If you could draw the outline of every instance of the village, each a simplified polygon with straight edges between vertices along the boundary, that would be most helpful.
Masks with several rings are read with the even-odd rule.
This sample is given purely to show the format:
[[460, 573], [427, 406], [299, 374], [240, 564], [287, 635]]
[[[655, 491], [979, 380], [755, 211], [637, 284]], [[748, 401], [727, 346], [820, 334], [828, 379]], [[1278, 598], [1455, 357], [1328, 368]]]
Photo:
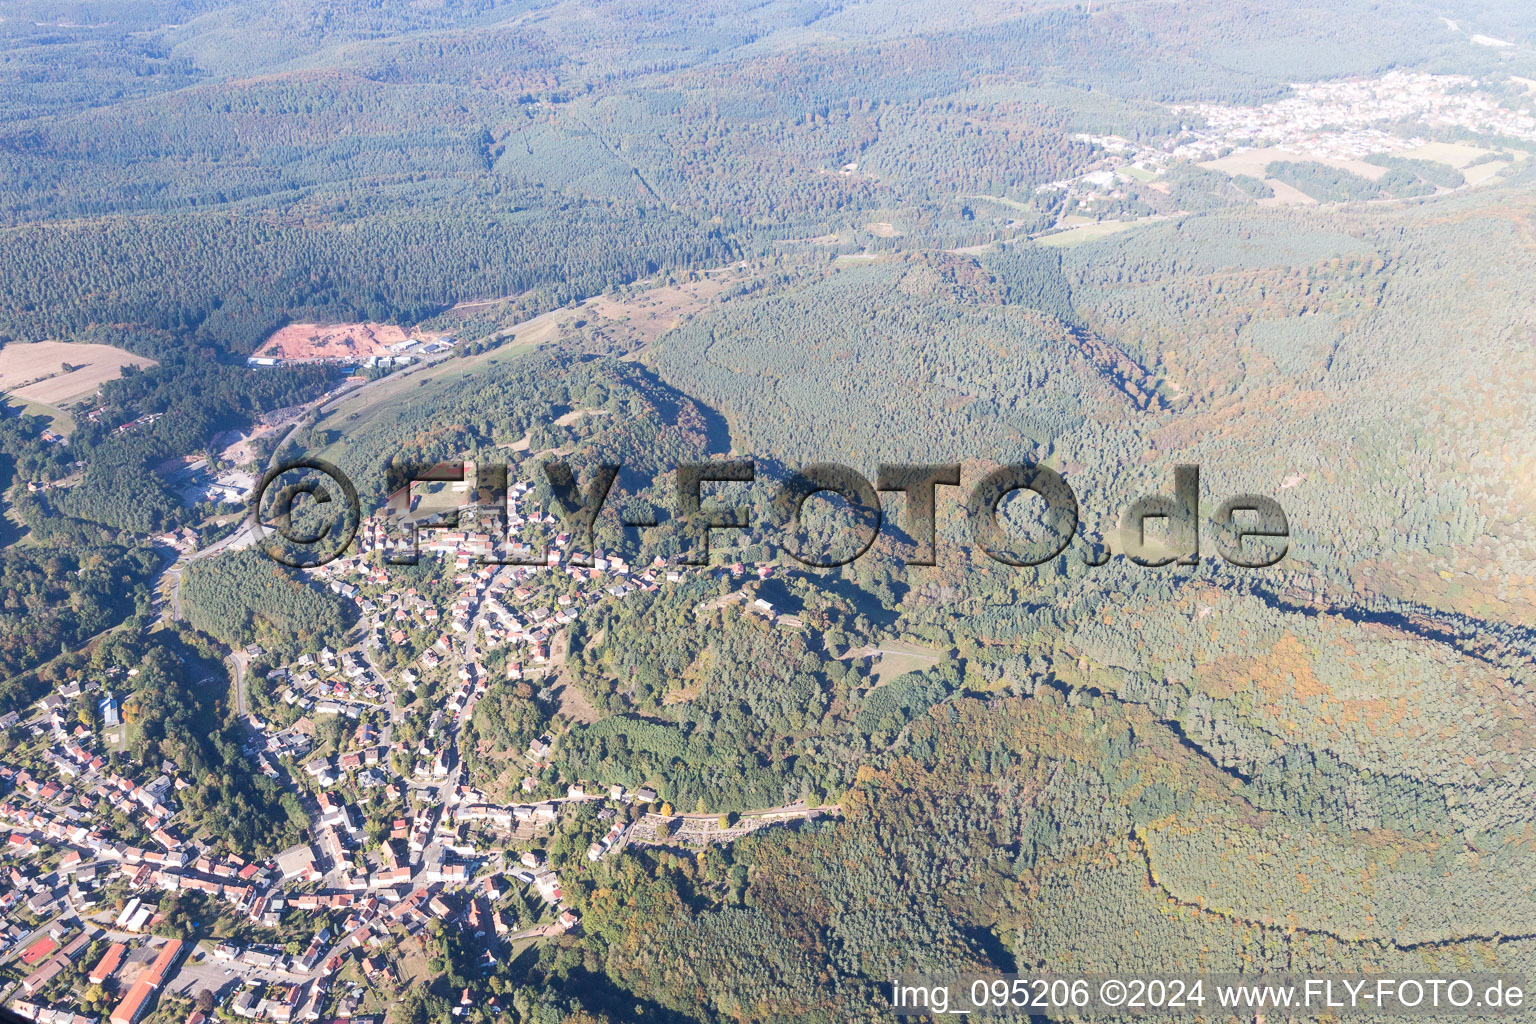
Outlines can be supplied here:
[[1081, 133], [1075, 136], [1101, 153], [1096, 166], [1081, 175], [1036, 186], [1036, 194], [1060, 193], [1070, 214], [1057, 226], [1069, 228], [1096, 209], [1123, 210], [1137, 188], [1147, 187], [1166, 194], [1168, 169], [1182, 163], [1263, 181], [1273, 193], [1264, 203], [1311, 203], [1312, 199], [1267, 177], [1267, 165], [1274, 161], [1316, 161], [1374, 178], [1386, 169], [1366, 162], [1368, 156], [1396, 155], [1442, 162], [1463, 172], [1467, 185], [1479, 184], [1527, 156], [1523, 148], [1536, 144], [1536, 110], [1529, 91], [1536, 83], [1514, 78], [1523, 89], [1515, 97], [1502, 94], [1498, 85], [1469, 76], [1393, 70], [1379, 77], [1291, 84], [1289, 96], [1258, 105], [1192, 104], [1169, 108], [1186, 119], [1178, 132], [1165, 138], [1138, 140], [1124, 135]]
[[[0, 716], [0, 729], [24, 737], [0, 757], [0, 1003], [23, 1018], [47, 1024], [137, 1024], [145, 1020], [357, 1021], [378, 1024], [393, 995], [428, 976], [429, 950], [447, 933], [459, 938], [486, 972], [538, 943], [569, 942], [581, 935], [582, 915], [566, 896], [570, 880], [648, 846], [687, 850], [732, 842], [759, 829], [795, 825], [840, 810], [794, 803], [731, 814], [675, 810], [659, 787], [562, 775], [556, 724], [497, 753], [495, 777], [473, 772], [476, 709], [502, 687], [553, 723], [584, 714], [564, 669], [571, 629], [596, 609], [681, 582], [693, 571], [721, 576], [721, 593], [694, 606], [700, 616], [731, 607], [782, 629], [803, 629], [800, 618], [757, 593], [772, 565], [690, 568], [659, 558], [642, 565], [601, 549], [583, 552], [529, 480], [513, 481], [494, 516], [480, 502], [472, 462], [463, 481], [402, 490], [364, 520], [345, 557], [305, 571], [310, 584], [346, 606], [355, 621], [343, 640], [289, 657], [252, 643], [229, 654], [230, 695], [247, 765], [291, 797], [305, 824], [303, 841], [262, 853], [236, 850], [189, 825], [179, 798], [195, 781], [175, 762], [129, 766], [120, 755], [132, 723], [124, 705], [136, 669], [67, 681], [27, 710]], [[1287, 97], [1256, 106], [1204, 104], [1174, 108], [1190, 122], [1162, 141], [1083, 133], [1101, 159], [1090, 173], [1038, 187], [1070, 196], [1082, 212], [1144, 186], [1156, 190], [1180, 162], [1262, 180], [1269, 160], [1313, 160], [1368, 175], [1384, 169], [1366, 159], [1384, 153], [1454, 164], [1471, 186], [1527, 157], [1517, 146], [1536, 143], [1536, 120], [1526, 96], [1500, 95], [1472, 77], [1394, 71], [1375, 79], [1296, 84]], [[322, 361], [350, 374], [310, 404], [266, 412], [252, 432], [220, 435], [212, 456], [185, 456], [155, 467], [187, 502], [233, 507], [246, 500], [260, 476], [251, 441], [289, 438], [312, 414], [394, 369], [424, 366], [451, 353], [457, 340], [351, 324], [346, 332], [303, 323], [247, 360], [253, 368]], [[185, 527], [156, 539], [188, 561], [215, 551]], [[207, 920], [187, 919], [184, 895], [213, 916], [238, 922], [239, 937], [212, 934]], [[416, 554], [431, 567], [422, 583], [403, 582], [388, 566]], [[149, 414], [115, 428], [136, 431], [155, 422]], [[1273, 182], [1274, 202], [1301, 201]]]
[[[407, 493], [365, 519], [351, 554], [309, 572], [311, 583], [357, 609], [347, 645], [279, 660], [254, 644], [229, 655], [248, 764], [298, 799], [308, 823], [306, 840], [267, 857], [215, 851], [211, 837], [191, 835], [181, 821], [177, 796], [190, 785], [175, 762], [135, 777], [109, 753], [128, 727], [119, 704], [129, 676], [70, 683], [0, 726], [26, 733], [31, 769], [14, 762], [16, 749], [0, 765], [0, 824], [8, 830], [3, 863], [9, 884], [0, 898], [0, 967], [16, 977], [0, 991], [7, 1009], [45, 1024], [137, 1024], [163, 1005], [187, 1003], [186, 1024], [219, 1017], [270, 1021], [369, 1020], [412, 975], [409, 965], [446, 928], [472, 942], [486, 969], [528, 944], [580, 933], [580, 915], [566, 904], [561, 876], [645, 845], [700, 846], [837, 811], [796, 805], [730, 815], [676, 813], [652, 788], [561, 777], [553, 757], [559, 735], [541, 734], [508, 755], [522, 777], [512, 796], [479, 791], [469, 782], [464, 737], [478, 704], [498, 680], [535, 700], [552, 701], [564, 653], [563, 631], [592, 605], [679, 582], [687, 569], [660, 561], [638, 568], [613, 555], [578, 553], [524, 480], [509, 486], [504, 527], [522, 557], [548, 542], [542, 565], [481, 564], [492, 551], [493, 525], [476, 521], [471, 484], [453, 484], [423, 501]], [[445, 585], [435, 590], [394, 584], [379, 554], [399, 554], [412, 536]], [[265, 941], [216, 940], [185, 920], [178, 899], [189, 892]], [[565, 847], [579, 814], [595, 817], [588, 843], [557, 864], [548, 850]], [[779, 618], [770, 604], [738, 590], [729, 597], [770, 622]], [[767, 577], [738, 563], [712, 569], [726, 579]], [[86, 702], [98, 713], [100, 735], [82, 725], [76, 706]], [[456, 528], [427, 529], [451, 512], [463, 516]], [[418, 695], [431, 710], [422, 727]]]

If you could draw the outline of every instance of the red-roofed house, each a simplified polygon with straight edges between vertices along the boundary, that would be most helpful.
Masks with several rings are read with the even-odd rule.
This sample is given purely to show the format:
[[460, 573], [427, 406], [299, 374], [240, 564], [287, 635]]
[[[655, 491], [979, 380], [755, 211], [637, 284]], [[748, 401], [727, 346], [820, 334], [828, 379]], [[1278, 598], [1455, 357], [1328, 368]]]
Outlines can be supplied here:
[[148, 1008], [154, 988], [146, 978], [140, 978], [112, 1012], [109, 1018], [110, 1024], [137, 1024]]
[[108, 949], [96, 966], [92, 969], [88, 977], [91, 984], [101, 984], [112, 977], [121, 964], [126, 948], [124, 943], [113, 943]]
[[153, 985], [158, 986], [164, 982], [166, 972], [180, 953], [183, 946], [183, 941], [178, 939], [172, 939], [165, 944], [147, 972], [145, 976], [151, 979]]

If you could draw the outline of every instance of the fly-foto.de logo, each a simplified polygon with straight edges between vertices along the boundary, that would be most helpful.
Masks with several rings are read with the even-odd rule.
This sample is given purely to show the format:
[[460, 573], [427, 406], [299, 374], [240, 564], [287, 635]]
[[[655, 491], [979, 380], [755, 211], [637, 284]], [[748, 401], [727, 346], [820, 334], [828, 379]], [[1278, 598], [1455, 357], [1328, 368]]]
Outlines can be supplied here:
[[[901, 527], [916, 549], [906, 565], [936, 566], [938, 512], [946, 489], [961, 486], [960, 464], [881, 464], [873, 482], [856, 470], [834, 463], [818, 463], [795, 470], [778, 482], [765, 508], [703, 500], [704, 484], [752, 484], [759, 479], [753, 459], [681, 463], [675, 469], [673, 518], [686, 542], [680, 564], [708, 565], [712, 534], [743, 530], [813, 568], [837, 568], [864, 556], [880, 535], [885, 519], [881, 493], [902, 495]], [[1187, 464], [1174, 467], [1172, 493], [1141, 496], [1122, 509], [1116, 543], [1093, 542], [1081, 535], [1078, 498], [1061, 474], [1042, 464], [1016, 463], [994, 467], [969, 489], [962, 506], [972, 542], [993, 561], [1010, 566], [1037, 566], [1064, 555], [1077, 539], [1078, 558], [1087, 566], [1100, 566], [1117, 554], [1145, 567], [1198, 564], [1201, 554], [1202, 521], [1199, 467]], [[252, 499], [251, 528], [269, 555], [287, 565], [306, 568], [326, 564], [345, 553], [361, 522], [357, 489], [336, 467], [316, 458], [273, 467], [265, 476]], [[461, 513], [472, 510], [478, 519], [503, 519], [509, 496], [508, 466], [475, 462], [471, 482], [463, 462], [393, 465], [386, 472], [386, 493], [414, 510], [413, 485], [458, 485], [460, 504], [429, 517], [400, 516], [395, 542], [387, 546], [386, 562], [415, 563], [421, 533], [458, 528]], [[1290, 527], [1284, 511], [1273, 498], [1245, 493], [1220, 500], [1206, 522], [1217, 552], [1229, 565], [1247, 569], [1273, 566], [1286, 556]], [[594, 552], [596, 526], [622, 468], [618, 463], [592, 466], [581, 483], [576, 468], [567, 461], [549, 460], [539, 468], [575, 552]], [[809, 542], [803, 514], [809, 498], [824, 494], [841, 497], [843, 526], [856, 538], [833, 553]], [[507, 543], [479, 556], [479, 564], [550, 565], [551, 551], [521, 545], [508, 529]], [[1036, 496], [1032, 527], [1023, 538], [1001, 511], [1007, 498], [1027, 492]], [[620, 515], [624, 528], [659, 526], [659, 515]]]

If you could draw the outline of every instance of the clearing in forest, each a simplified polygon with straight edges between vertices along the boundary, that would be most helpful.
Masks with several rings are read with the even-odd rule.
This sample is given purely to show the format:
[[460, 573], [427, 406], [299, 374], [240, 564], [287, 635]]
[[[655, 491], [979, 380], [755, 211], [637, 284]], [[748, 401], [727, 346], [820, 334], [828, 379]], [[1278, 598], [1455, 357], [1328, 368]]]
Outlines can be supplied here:
[[278, 330], [256, 351], [255, 356], [289, 360], [335, 359], [342, 360], [364, 359], [371, 356], [390, 355], [411, 341], [432, 340], [395, 325], [376, 323], [351, 323], [324, 325], [309, 323], [295, 323]]

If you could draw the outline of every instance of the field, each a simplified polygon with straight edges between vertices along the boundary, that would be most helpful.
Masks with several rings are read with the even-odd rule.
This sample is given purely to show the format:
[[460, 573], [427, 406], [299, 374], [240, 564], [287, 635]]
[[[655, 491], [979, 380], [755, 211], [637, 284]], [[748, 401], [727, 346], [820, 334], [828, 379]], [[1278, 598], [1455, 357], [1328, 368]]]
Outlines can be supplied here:
[[1260, 205], [1282, 206], [1287, 205], [1316, 205], [1316, 200], [1289, 184], [1271, 179], [1264, 179], [1274, 193], [1272, 197], [1260, 200]]
[[74, 431], [76, 424], [74, 418], [67, 412], [56, 407], [34, 402], [18, 401], [25, 415], [40, 415], [50, 418], [50, 428], [61, 435], [68, 436]]
[[881, 658], [874, 664], [872, 673], [876, 686], [882, 685], [904, 674], [929, 668], [941, 660], [944, 652], [906, 641], [898, 640], [885, 640], [877, 648]]
[[1430, 160], [1449, 165], [1458, 169], [1462, 169], [1475, 160], [1491, 155], [1493, 151], [1482, 147], [1459, 143], [1430, 142], [1411, 149], [1402, 151], [1399, 155], [1408, 158]]
[[[1315, 200], [1290, 186], [1266, 177], [1267, 166], [1274, 161], [1313, 161], [1352, 172], [1373, 181], [1379, 180], [1386, 171], [1385, 167], [1360, 160], [1313, 156], [1276, 147], [1246, 150], [1200, 164], [1204, 168], [1232, 175], [1246, 174], [1266, 181], [1276, 192], [1272, 198], [1261, 201], [1262, 205], [1312, 205]], [[1493, 154], [1493, 150], [1463, 143], [1429, 142], [1412, 148], [1395, 152], [1393, 156], [1437, 162], [1463, 171], [1468, 185], [1480, 185], [1511, 165], [1511, 160], [1497, 160], [1469, 167], [1473, 161]], [[1512, 160], [1524, 159], [1525, 153], [1516, 152], [1510, 155]]]
[[1204, 168], [1221, 171], [1230, 175], [1245, 174], [1264, 179], [1267, 166], [1272, 162], [1297, 161], [1307, 161], [1320, 163], [1348, 171], [1374, 181], [1386, 173], [1386, 168], [1362, 160], [1342, 159], [1299, 153], [1278, 146], [1246, 150], [1200, 164]]
[[1012, 209], [1027, 213], [1034, 213], [1034, 208], [1030, 204], [1006, 197], [980, 194], [962, 194], [957, 198], [964, 199], [982, 200]]
[[1279, 161], [1312, 161], [1345, 170], [1373, 181], [1385, 174], [1387, 168], [1358, 160], [1346, 160], [1300, 154], [1276, 147], [1268, 147], [1243, 151], [1200, 164], [1206, 169], [1215, 170], [1231, 175], [1248, 175], [1262, 180], [1273, 189], [1274, 196], [1259, 201], [1261, 205], [1276, 206], [1316, 205], [1316, 200], [1292, 186], [1268, 177], [1266, 171], [1269, 163]]
[[59, 407], [93, 396], [102, 384], [120, 377], [125, 366], [146, 367], [156, 365], [155, 361], [111, 346], [96, 344], [75, 344], [47, 341], [29, 344], [9, 344], [0, 349], [0, 389], [21, 400], [43, 406]]
[[1136, 226], [1154, 219], [1149, 217], [1146, 221], [1139, 222], [1129, 221], [1105, 221], [1082, 224], [1070, 227], [1065, 230], [1041, 236], [1035, 240], [1039, 245], [1051, 247], [1065, 247], [1077, 245], [1104, 237]]
[[1399, 154], [1405, 157], [1430, 160], [1449, 165], [1462, 171], [1469, 185], [1483, 184], [1513, 163], [1526, 159], [1529, 154], [1516, 150], [1507, 154], [1511, 159], [1493, 160], [1473, 166], [1468, 166], [1475, 161], [1493, 154], [1492, 150], [1461, 143], [1430, 142]]
[[[1465, 168], [1463, 173], [1468, 185], [1481, 185], [1492, 179], [1502, 171], [1512, 166], [1512, 162], [1502, 161], [1493, 161]], [[1520, 154], [1518, 159], [1524, 159], [1524, 155]]]

